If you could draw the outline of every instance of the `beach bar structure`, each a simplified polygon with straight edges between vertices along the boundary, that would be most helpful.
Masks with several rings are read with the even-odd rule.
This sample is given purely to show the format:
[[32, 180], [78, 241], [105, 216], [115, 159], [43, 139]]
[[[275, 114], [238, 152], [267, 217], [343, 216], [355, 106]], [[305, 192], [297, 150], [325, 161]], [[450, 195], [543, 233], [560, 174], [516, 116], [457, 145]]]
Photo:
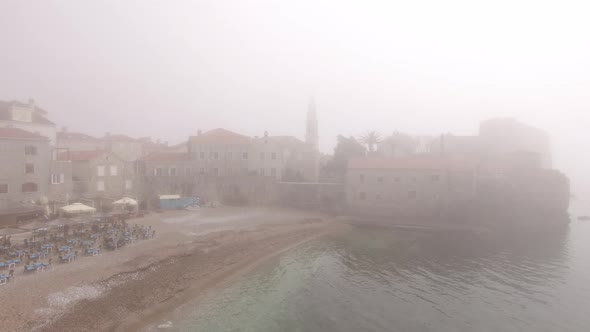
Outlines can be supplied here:
[[187, 208], [187, 207], [196, 205], [198, 200], [196, 197], [182, 197], [179, 195], [159, 195], [159, 203], [160, 209], [165, 210], [175, 210]]

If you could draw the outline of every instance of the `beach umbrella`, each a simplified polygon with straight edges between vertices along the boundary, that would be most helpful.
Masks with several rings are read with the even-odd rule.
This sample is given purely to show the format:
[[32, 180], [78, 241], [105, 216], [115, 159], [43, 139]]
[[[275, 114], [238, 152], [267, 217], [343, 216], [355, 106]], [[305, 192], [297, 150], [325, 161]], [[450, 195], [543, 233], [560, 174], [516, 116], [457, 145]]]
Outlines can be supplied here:
[[73, 203], [75, 204], [68, 205], [60, 208], [61, 211], [67, 213], [73, 214], [78, 213], [92, 213], [96, 212], [96, 209], [92, 207], [85, 205], [81, 203]]
[[123, 198], [114, 202], [113, 201], [113, 205], [120, 205], [133, 206], [137, 206], [138, 204], [139, 203], [135, 200], [131, 198], [127, 197], [123, 197]]

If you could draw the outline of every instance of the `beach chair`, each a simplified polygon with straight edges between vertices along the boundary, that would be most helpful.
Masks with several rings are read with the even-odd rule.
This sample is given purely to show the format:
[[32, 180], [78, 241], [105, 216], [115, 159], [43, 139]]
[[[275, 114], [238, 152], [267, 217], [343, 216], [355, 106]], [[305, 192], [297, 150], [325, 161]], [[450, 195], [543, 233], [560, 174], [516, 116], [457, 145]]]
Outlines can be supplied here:
[[1, 276], [0, 279], [0, 285], [3, 285], [7, 283], [7, 280], [8, 278], [4, 276]]

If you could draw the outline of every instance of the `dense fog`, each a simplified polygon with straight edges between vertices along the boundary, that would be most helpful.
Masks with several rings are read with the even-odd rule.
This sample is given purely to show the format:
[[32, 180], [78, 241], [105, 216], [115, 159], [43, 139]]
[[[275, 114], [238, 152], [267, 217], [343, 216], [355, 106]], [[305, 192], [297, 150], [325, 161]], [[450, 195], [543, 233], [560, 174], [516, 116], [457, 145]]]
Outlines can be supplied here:
[[320, 150], [331, 154], [338, 134], [358, 136], [370, 129], [388, 135], [395, 130], [412, 134], [476, 134], [479, 121], [492, 117], [513, 117], [550, 132], [555, 165], [571, 176], [574, 194], [588, 193], [590, 161], [584, 151], [590, 139], [588, 128], [590, 121], [590, 47], [585, 41], [590, 24], [585, 16], [589, 6], [583, 2], [540, 3], [535, 1], [499, 1], [483, 4], [469, 1], [355, 2], [329, 1], [109, 1], [91, 2], [69, 1], [5, 1], [0, 4], [0, 43], [4, 46], [0, 61], [0, 100], [34, 100], [50, 113], [54, 121], [73, 130], [101, 136], [106, 132], [124, 133], [135, 137], [149, 136], [178, 144], [197, 131], [223, 127], [254, 136], [268, 132], [303, 137], [308, 98], [315, 95], [320, 126]]

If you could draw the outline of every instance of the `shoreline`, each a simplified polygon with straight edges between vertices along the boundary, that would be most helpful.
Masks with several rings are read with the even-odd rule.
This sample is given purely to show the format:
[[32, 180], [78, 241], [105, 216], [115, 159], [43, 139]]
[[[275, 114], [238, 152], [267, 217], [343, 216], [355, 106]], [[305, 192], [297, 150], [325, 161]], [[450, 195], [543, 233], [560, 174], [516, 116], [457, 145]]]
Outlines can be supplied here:
[[253, 260], [244, 261], [241, 265], [237, 266], [223, 274], [222, 277], [214, 280], [204, 288], [196, 287], [190, 287], [189, 290], [180, 297], [171, 298], [169, 304], [166, 300], [167, 305], [163, 306], [157, 305], [141, 313], [141, 317], [131, 317], [118, 326], [114, 331], [126, 331], [130, 330], [145, 331], [150, 331], [164, 321], [172, 321], [168, 318], [175, 315], [175, 310], [188, 303], [194, 301], [198, 303], [202, 296], [211, 291], [231, 284], [254, 270], [271, 259], [281, 255], [290, 250], [334, 231], [333, 229], [325, 229], [317, 233], [313, 233], [294, 243], [289, 243], [276, 251], [267, 254], [261, 257], [252, 257]]
[[116, 331], [139, 330], [157, 322], [183, 303], [197, 298], [206, 291], [237, 278], [266, 260], [314, 238], [346, 226], [335, 223], [326, 216], [320, 214], [293, 210], [261, 208], [220, 208], [195, 211], [174, 211], [129, 221], [143, 225], [152, 225], [158, 234], [155, 239], [140, 242], [115, 251], [103, 253], [96, 257], [86, 257], [73, 263], [57, 265], [49, 271], [21, 277], [0, 288], [0, 304], [3, 308], [0, 314], [4, 329], [14, 331], [83, 331], [112, 330]]

